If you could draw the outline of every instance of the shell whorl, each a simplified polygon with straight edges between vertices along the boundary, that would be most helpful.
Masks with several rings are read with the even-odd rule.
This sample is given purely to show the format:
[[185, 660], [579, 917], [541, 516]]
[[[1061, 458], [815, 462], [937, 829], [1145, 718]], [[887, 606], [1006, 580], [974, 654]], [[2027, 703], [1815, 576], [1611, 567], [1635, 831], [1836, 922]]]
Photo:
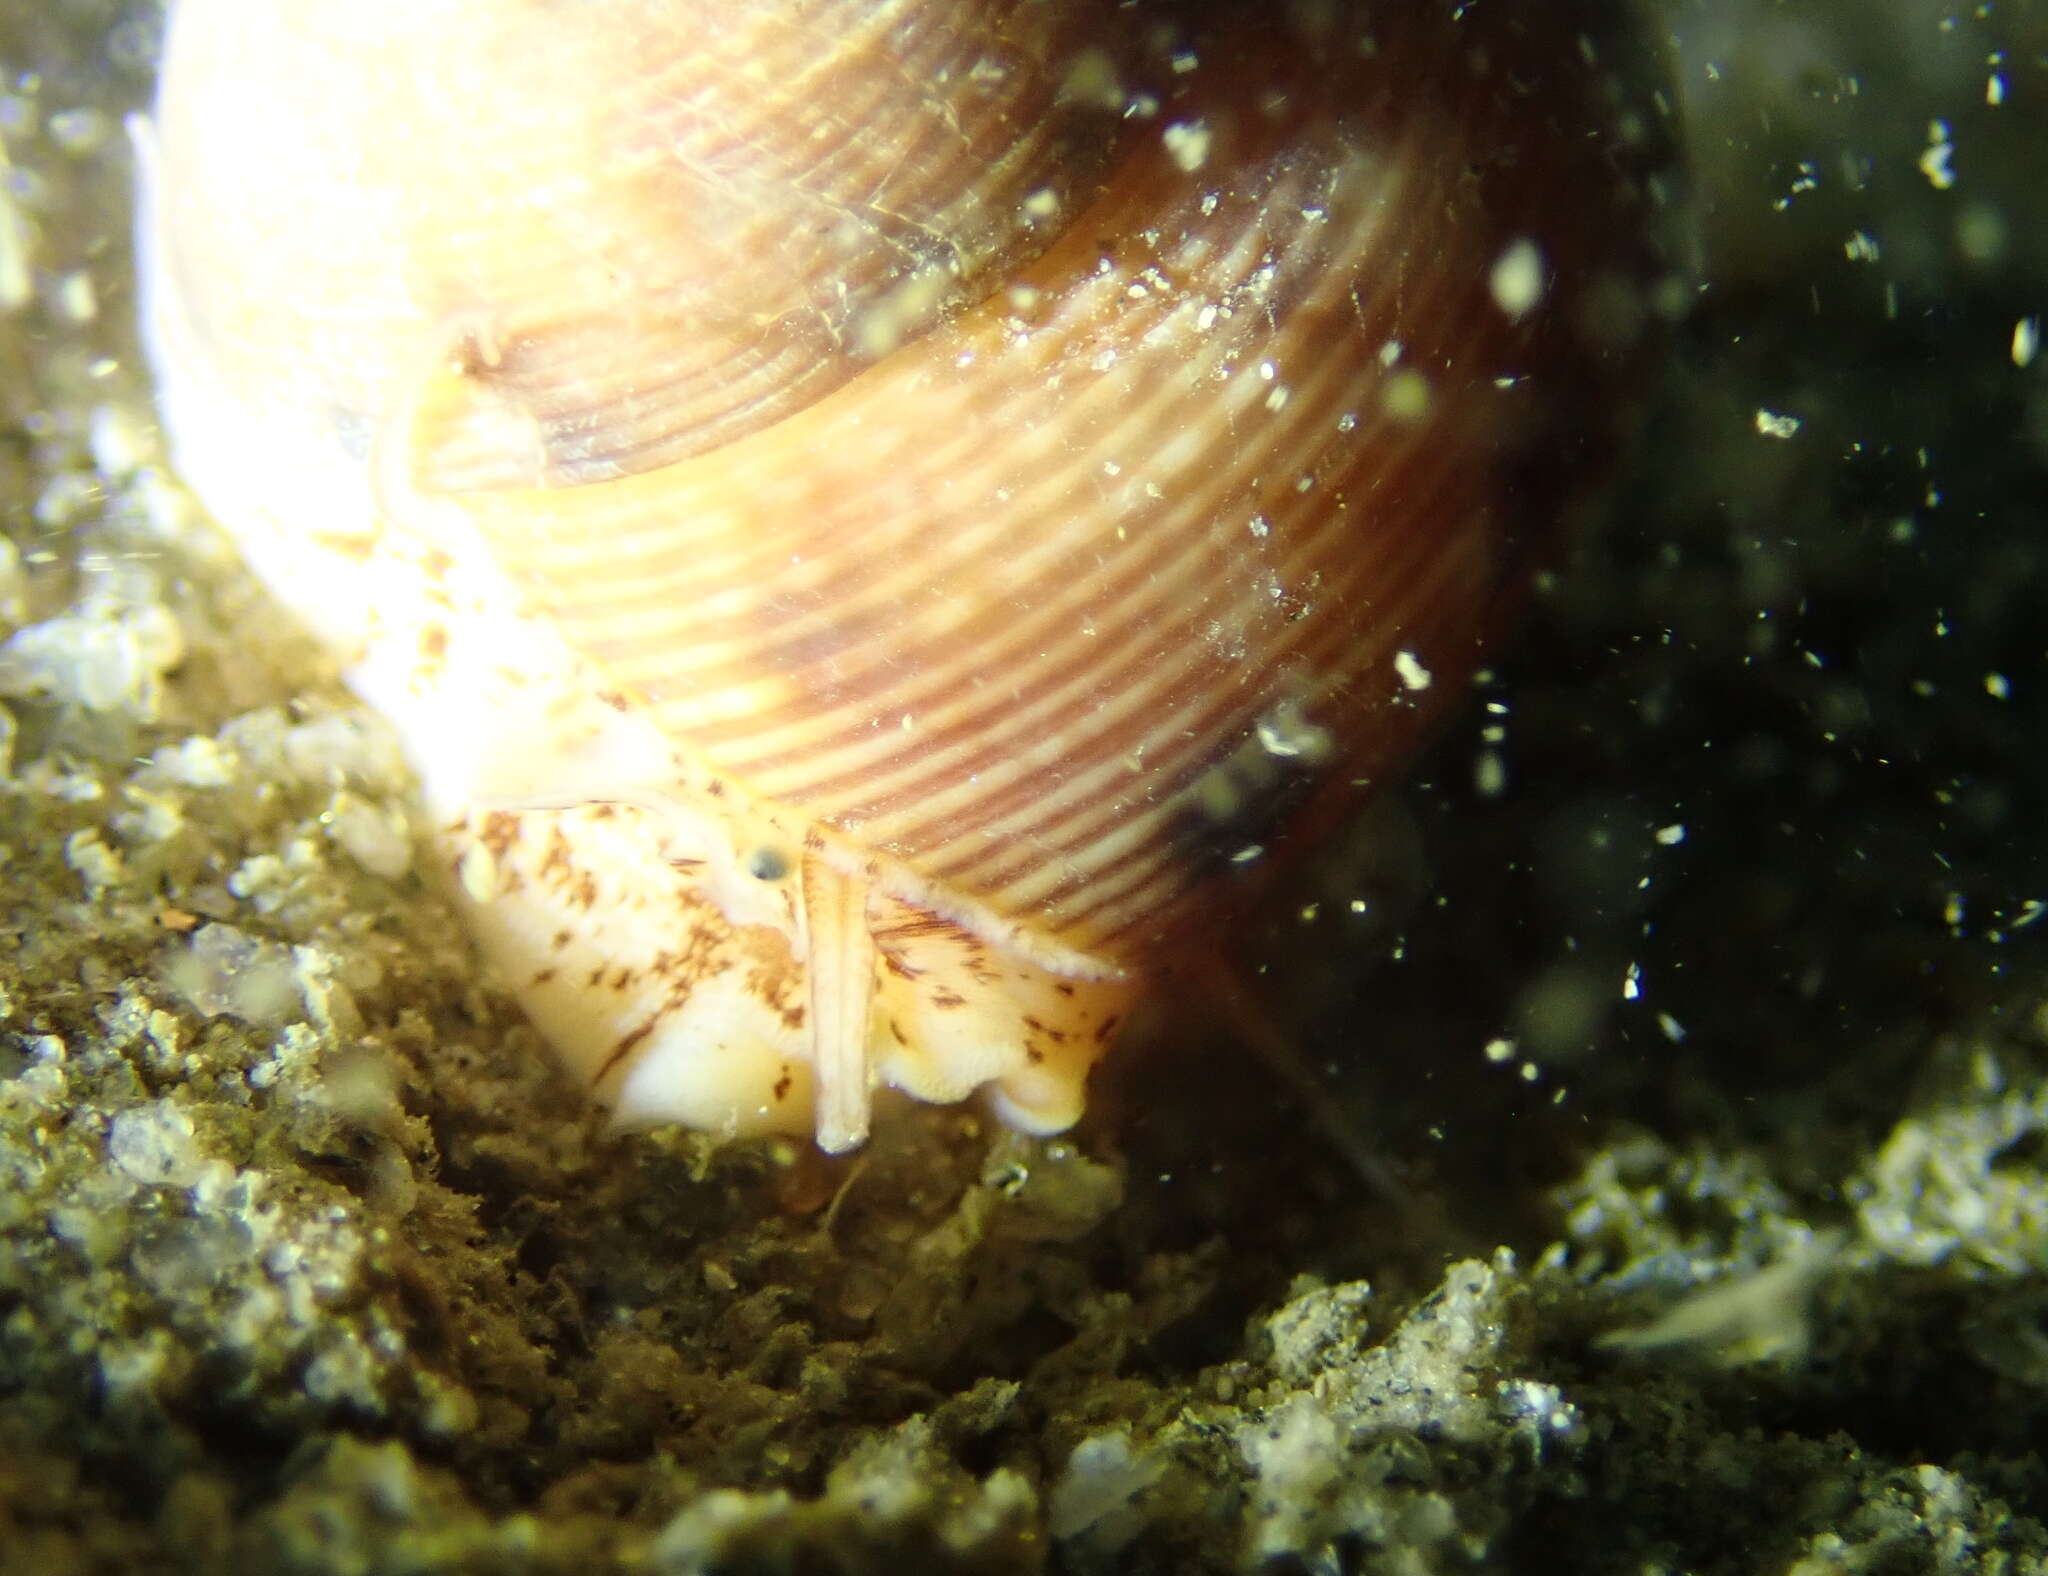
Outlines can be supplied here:
[[[532, 1], [395, 0], [243, 7], [185, 0], [171, 43], [162, 135], [179, 168], [232, 172], [233, 190], [183, 193], [205, 212], [205, 260], [183, 260], [207, 337], [247, 353], [250, 384], [275, 384], [263, 350], [290, 344], [338, 420], [365, 437], [422, 355], [460, 350], [491, 370], [491, 389], [418, 460], [422, 484], [448, 491], [590, 480], [652, 469], [800, 410], [1042, 243], [1047, 205], [1098, 185], [1114, 115], [1086, 87], [1086, 61], [1113, 68], [1089, 9], [1012, 0], [951, 7], [908, 0], [722, 0], [715, 5], [610, 0], [579, 22]], [[233, 251], [236, 286], [208, 295], [209, 260]], [[311, 219], [278, 233], [281, 209]], [[229, 95], [239, 112], [219, 115], [213, 94]]]
[[[484, 531], [565, 627], [715, 770], [1081, 949], [1128, 959], [1170, 928], [1202, 876], [1210, 831], [1243, 850], [1267, 835], [1264, 824], [1205, 826], [1202, 787], [1284, 706], [1340, 734], [1326, 768], [1373, 773], [1398, 753], [1420, 708], [1396, 656], [1450, 688], [1473, 665], [1499, 590], [1518, 570], [1512, 489], [1532, 448], [1586, 442], [1558, 418], [1584, 398], [1576, 382], [1617, 348], [1583, 337], [1598, 232], [1554, 194], [1607, 172], [1569, 149], [1554, 167], [1523, 168], [1516, 118], [1554, 107], [1442, 22], [1437, 59], [1414, 60], [1427, 41], [1384, 40], [1430, 84], [1424, 97], [1407, 70], [1343, 60], [1355, 38], [1281, 51], [1191, 33], [1162, 43], [1156, 120], [1119, 153], [1111, 182], [999, 290], [781, 422], [653, 477], [574, 489], [574, 499], [502, 496], [477, 502]], [[1494, 274], [1521, 254], [1563, 287], [1526, 325]], [[1171, 57], [1195, 62], [1172, 87]]]
[[[1638, 160], [1599, 41], [1616, 14], [1607, 0], [1504, 13], [1445, 1], [1262, 9], [1201, 2], [616, 0], [590, 28], [535, 0], [387, 0], [344, 6], [184, 0], [167, 67], [163, 161], [192, 175], [166, 184], [161, 266], [210, 387], [238, 411], [273, 406], [359, 463], [386, 531], [502, 578], [522, 610], [602, 676], [604, 699], [670, 742], [673, 778], [640, 804], [724, 802], [738, 840], [791, 841], [824, 862], [803, 872], [882, 948], [820, 956], [796, 908], [783, 926], [815, 976], [904, 964], [865, 891], [934, 915], [1070, 978], [1113, 978], [1213, 911], [1215, 868], [1281, 841], [1290, 814], [1384, 776], [1474, 666], [1576, 473], [1612, 443], [1605, 397], [1631, 379], [1655, 251]], [[217, 104], [239, 50], [268, 62], [250, 109], [267, 134], [234, 158]], [[307, 189], [324, 193], [281, 238], [273, 214]]]

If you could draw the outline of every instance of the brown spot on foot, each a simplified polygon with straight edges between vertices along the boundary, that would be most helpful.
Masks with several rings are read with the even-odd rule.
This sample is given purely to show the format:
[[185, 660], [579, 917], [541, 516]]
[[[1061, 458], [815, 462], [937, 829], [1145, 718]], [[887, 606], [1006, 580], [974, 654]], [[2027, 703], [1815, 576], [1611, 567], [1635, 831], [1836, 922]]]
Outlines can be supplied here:
[[600, 1084], [623, 1060], [631, 1055], [654, 1031], [658, 1020], [650, 1018], [620, 1039], [592, 1078], [593, 1085]]

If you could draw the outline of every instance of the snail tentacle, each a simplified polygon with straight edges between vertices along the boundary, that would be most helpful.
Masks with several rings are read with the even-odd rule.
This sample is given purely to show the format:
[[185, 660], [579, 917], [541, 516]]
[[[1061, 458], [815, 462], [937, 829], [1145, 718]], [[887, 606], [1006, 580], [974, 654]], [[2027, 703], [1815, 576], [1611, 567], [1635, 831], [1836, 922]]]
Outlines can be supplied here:
[[809, 990], [809, 1015], [817, 1106], [815, 1132], [820, 1149], [836, 1153], [858, 1146], [869, 1130], [869, 1039], [879, 958], [869, 915], [870, 888], [865, 878], [841, 872], [819, 853], [807, 851], [801, 859], [802, 919]]

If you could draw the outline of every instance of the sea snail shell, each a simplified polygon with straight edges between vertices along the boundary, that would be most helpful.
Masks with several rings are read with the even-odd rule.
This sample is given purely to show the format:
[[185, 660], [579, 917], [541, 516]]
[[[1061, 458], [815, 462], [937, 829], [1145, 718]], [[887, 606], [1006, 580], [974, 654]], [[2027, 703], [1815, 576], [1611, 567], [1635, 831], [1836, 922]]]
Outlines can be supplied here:
[[397, 722], [487, 952], [564, 1055], [622, 1115], [743, 1132], [812, 1128], [828, 1150], [860, 1142], [876, 1082], [943, 1102], [984, 1087], [1009, 1121], [1052, 1131], [1076, 1118], [1083, 1080], [1154, 962], [1236, 901], [1218, 873], [1399, 760], [1437, 700], [1458, 692], [1573, 471], [1609, 447], [1608, 403], [1636, 366], [1653, 225], [1607, 56], [1609, 5], [1093, 3], [1089, 0], [179, 0], [153, 129], [142, 128], [144, 317], [176, 461], [270, 583], [341, 653], [351, 682]]

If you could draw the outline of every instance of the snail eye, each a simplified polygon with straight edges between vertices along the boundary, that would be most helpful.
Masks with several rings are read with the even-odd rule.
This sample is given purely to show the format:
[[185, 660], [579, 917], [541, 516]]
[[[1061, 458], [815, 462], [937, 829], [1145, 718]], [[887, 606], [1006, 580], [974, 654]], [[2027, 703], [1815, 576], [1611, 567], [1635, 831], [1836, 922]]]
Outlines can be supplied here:
[[755, 848], [746, 854], [740, 864], [747, 874], [765, 883], [779, 882], [789, 874], [790, 864], [787, 856], [779, 849], [764, 846]]

